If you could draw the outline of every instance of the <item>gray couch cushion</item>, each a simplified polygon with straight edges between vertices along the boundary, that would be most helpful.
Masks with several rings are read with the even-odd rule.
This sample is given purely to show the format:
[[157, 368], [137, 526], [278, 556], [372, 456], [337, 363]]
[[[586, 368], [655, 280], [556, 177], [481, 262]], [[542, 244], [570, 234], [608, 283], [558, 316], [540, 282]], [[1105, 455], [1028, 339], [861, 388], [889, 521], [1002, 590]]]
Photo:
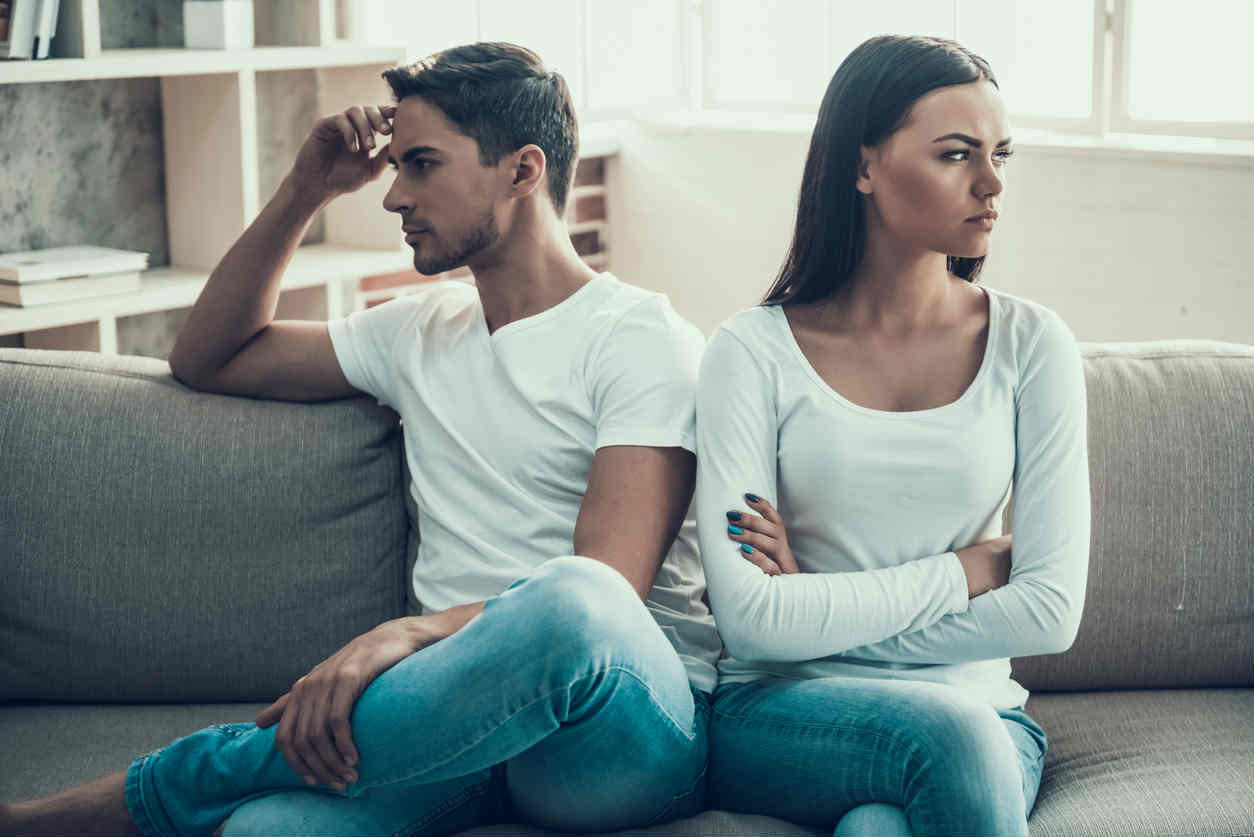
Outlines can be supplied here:
[[0, 700], [33, 699], [102, 702], [265, 700], [279, 696], [291, 683], [355, 636], [404, 612], [407, 524], [402, 477], [401, 439], [396, 414], [365, 397], [309, 405], [198, 393], [176, 382], [164, 360], [77, 352], [0, 349], [0, 602]]
[[166, 745], [176, 739], [213, 724], [251, 721], [269, 703], [235, 703], [223, 704], [113, 705], [0, 705], [0, 753], [5, 753], [6, 767], [0, 771], [0, 801], [9, 802], [45, 796], [126, 768], [135, 758]]
[[1067, 653], [1014, 660], [1014, 676], [1029, 690], [1082, 690], [1106, 688], [1233, 686], [1254, 684], [1251, 653], [1254, 638], [1254, 347], [1203, 341], [1172, 340], [1141, 344], [1083, 344], [1088, 395], [1089, 447], [1093, 522], [1086, 605], [1076, 641]]
[[1254, 689], [1214, 689], [1033, 695], [1025, 709], [1045, 728], [1050, 744], [1037, 804], [1030, 822], [1033, 837], [1060, 835], [1103, 835], [1107, 837], [1131, 837], [1167, 835], [1252, 835], [1254, 826]]

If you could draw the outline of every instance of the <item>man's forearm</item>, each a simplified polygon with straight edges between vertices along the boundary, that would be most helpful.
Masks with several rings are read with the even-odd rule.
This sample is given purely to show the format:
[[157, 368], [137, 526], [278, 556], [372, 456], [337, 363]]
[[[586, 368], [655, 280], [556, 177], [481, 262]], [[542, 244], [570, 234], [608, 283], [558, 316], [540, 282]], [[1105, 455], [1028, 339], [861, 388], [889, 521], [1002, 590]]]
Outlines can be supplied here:
[[202, 290], [179, 335], [169, 358], [171, 369], [180, 379], [193, 381], [207, 378], [225, 366], [245, 344], [273, 321], [277, 304], [281, 277], [313, 218], [330, 201], [299, 191], [287, 177], [272, 199], [219, 263]]
[[456, 606], [440, 612], [413, 617], [409, 617], [414, 639], [415, 651], [453, 635], [483, 611], [484, 601], [464, 605]]

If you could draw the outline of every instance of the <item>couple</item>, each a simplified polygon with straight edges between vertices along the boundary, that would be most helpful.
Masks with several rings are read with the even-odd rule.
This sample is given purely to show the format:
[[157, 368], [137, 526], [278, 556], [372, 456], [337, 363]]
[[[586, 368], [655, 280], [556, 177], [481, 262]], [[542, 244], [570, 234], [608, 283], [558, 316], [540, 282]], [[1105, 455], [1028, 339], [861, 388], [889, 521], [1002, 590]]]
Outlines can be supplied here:
[[[0, 813], [4, 833], [444, 834], [519, 819], [556, 831], [609, 831], [668, 821], [710, 808], [766, 814], [845, 834], [1026, 834], [1044, 759], [1045, 733], [1022, 709], [1028, 693], [1010, 678], [1009, 657], [1061, 652], [1073, 641], [1083, 603], [1090, 536], [1084, 378], [1075, 340], [1059, 317], [1036, 303], [976, 286], [1011, 152], [1004, 106], [988, 64], [950, 40], [881, 36], [863, 43], [837, 68], [822, 103], [804, 171], [792, 249], [764, 303], [728, 319], [707, 342], [661, 296], [588, 269], [573, 250], [562, 219], [577, 154], [577, 124], [565, 82], [525, 49], [495, 42], [459, 47], [384, 74], [398, 104], [353, 109], [319, 120], [278, 193], [214, 271], [169, 358], [175, 374], [195, 389], [309, 402], [369, 393], [401, 414], [422, 540], [412, 582], [425, 614], [385, 622], [322, 662], [251, 723], [211, 726], [137, 759], [126, 771]], [[330, 323], [272, 322], [280, 276], [313, 216], [332, 200], [379, 177], [389, 162], [398, 170], [383, 206], [400, 215], [418, 270], [432, 274], [469, 264], [477, 285], [447, 281]], [[1000, 523], [1013, 486], [1014, 554]]]

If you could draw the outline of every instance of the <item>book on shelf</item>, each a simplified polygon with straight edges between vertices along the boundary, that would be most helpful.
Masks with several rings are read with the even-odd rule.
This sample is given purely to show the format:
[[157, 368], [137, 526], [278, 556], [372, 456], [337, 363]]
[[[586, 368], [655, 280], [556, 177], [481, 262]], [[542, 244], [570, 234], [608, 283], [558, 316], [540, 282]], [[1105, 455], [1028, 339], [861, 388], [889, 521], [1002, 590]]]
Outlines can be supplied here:
[[45, 59], [49, 57], [51, 40], [55, 36], [60, 0], [0, 0], [0, 59]]
[[33, 49], [35, 59], [49, 59], [51, 42], [55, 36], [60, 0], [39, 0], [38, 24], [36, 34], [36, 45]]
[[96, 275], [146, 270], [149, 253], [83, 245], [76, 245], [0, 254], [0, 285], [26, 284], [73, 278], [82, 278]]
[[0, 304], [23, 307], [81, 300], [126, 293], [142, 291], [141, 273], [137, 271], [81, 277], [63, 278], [45, 282], [22, 284], [0, 283]]

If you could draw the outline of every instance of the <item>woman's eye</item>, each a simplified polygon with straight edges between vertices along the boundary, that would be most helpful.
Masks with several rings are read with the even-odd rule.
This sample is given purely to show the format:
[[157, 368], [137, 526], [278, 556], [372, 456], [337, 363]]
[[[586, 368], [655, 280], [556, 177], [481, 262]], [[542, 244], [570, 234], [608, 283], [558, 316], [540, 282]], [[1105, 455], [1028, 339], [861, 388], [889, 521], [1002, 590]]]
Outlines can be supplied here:
[[994, 156], [999, 162], [1003, 164], [1008, 161], [1010, 157], [1014, 154], [1014, 150], [1003, 150], [996, 153]]
[[[965, 160], [969, 152], [964, 149], [960, 149], [943, 153], [942, 158], [955, 161]], [[953, 155], [964, 155], [960, 157], [956, 157]]]

